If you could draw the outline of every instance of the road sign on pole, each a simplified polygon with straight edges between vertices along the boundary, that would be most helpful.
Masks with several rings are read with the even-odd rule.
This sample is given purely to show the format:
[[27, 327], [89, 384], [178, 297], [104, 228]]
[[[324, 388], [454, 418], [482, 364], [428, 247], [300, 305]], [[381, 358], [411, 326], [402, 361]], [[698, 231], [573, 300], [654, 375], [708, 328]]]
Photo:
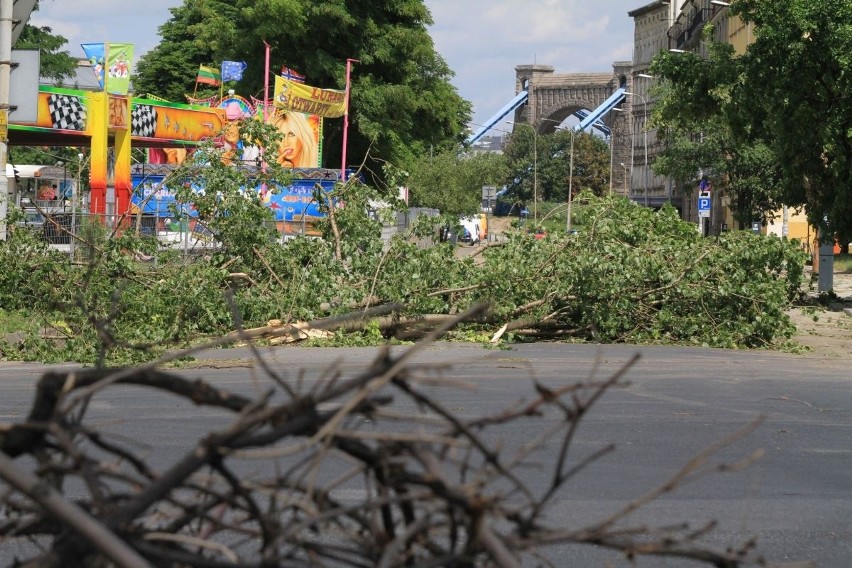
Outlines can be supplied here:
[[709, 218], [711, 209], [711, 200], [709, 192], [702, 191], [699, 194], [697, 207], [698, 211], [698, 218]]
[[496, 186], [482, 186], [482, 199], [484, 202], [484, 207], [487, 209], [485, 210], [490, 212], [492, 206], [492, 202], [496, 196]]

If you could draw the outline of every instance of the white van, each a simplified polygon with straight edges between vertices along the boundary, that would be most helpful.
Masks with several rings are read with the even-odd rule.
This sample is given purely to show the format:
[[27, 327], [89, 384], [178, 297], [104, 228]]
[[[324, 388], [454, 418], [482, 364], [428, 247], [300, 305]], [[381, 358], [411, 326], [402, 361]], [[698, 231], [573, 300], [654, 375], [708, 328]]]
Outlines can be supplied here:
[[460, 219], [460, 224], [463, 230], [459, 239], [472, 245], [476, 244], [481, 241], [481, 231], [478, 217], [467, 217]]

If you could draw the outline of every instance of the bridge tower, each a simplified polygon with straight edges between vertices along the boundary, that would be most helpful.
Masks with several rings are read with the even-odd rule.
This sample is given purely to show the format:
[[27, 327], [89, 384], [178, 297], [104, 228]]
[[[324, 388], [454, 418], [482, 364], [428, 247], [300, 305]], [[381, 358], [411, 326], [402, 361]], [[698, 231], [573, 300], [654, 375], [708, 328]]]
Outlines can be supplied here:
[[[528, 92], [527, 103], [515, 110], [514, 122], [531, 124], [539, 134], [552, 133], [562, 121], [579, 111], [591, 111], [597, 108], [621, 87], [626, 87], [631, 72], [632, 62], [614, 62], [612, 73], [578, 73], [556, 74], [552, 66], [537, 64], [516, 66], [516, 93]], [[625, 112], [612, 111], [603, 116], [601, 120], [611, 130], [612, 142], [612, 192], [626, 195], [629, 191], [629, 167], [622, 167], [621, 163], [629, 165], [631, 148], [628, 105], [630, 101], [624, 101]]]

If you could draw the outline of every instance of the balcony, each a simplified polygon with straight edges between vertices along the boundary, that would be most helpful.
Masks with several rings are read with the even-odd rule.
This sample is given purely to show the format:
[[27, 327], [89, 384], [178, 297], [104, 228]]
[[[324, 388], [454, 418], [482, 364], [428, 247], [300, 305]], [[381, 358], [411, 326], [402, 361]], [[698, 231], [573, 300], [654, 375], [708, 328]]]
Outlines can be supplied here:
[[687, 11], [682, 12], [668, 32], [670, 47], [678, 49], [688, 50], [696, 46], [701, 37], [702, 29], [703, 25], [709, 22], [709, 16], [710, 10], [705, 8], [692, 8]]

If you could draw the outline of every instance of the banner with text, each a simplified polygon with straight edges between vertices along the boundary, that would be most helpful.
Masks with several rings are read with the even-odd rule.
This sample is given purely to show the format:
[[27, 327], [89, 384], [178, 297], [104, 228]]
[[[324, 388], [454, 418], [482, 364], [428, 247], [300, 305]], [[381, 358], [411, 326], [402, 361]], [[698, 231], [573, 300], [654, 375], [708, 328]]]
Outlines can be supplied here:
[[346, 110], [346, 91], [327, 89], [321, 89], [275, 76], [274, 104], [276, 108], [321, 116], [327, 118], [334, 118], [343, 116]]

